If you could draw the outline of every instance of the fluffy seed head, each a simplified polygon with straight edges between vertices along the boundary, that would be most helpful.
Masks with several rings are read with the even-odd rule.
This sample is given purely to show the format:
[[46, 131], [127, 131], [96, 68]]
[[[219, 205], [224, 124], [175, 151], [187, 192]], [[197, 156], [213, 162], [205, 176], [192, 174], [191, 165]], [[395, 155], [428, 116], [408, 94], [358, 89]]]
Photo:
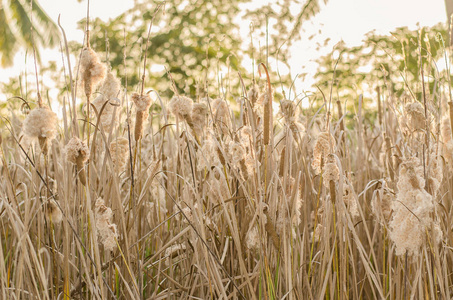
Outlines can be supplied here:
[[107, 100], [118, 97], [119, 92], [121, 88], [121, 84], [119, 79], [111, 72], [108, 72], [99, 90], [99, 91]]
[[330, 181], [334, 181], [335, 182], [339, 180], [339, 169], [337, 165], [335, 157], [332, 153], [327, 156], [327, 161], [325, 165], [323, 176], [323, 182], [326, 187], [329, 187], [330, 183]]
[[422, 189], [425, 187], [425, 183], [423, 167], [420, 163], [420, 160], [416, 157], [412, 157], [404, 160], [400, 165], [399, 178], [397, 185], [400, 192], [403, 191], [410, 191], [414, 189]]
[[100, 95], [96, 97], [92, 103], [95, 107], [99, 114], [104, 105], [104, 108], [100, 117], [100, 122], [105, 132], [109, 133], [112, 125], [115, 127], [118, 122], [119, 108], [114, 115], [115, 106], [111, 104], [104, 104], [108, 101], [118, 97], [119, 92], [121, 87], [119, 79], [114, 76], [112, 72], [109, 72], [104, 80], [100, 89]]
[[92, 91], [97, 84], [105, 77], [106, 70], [105, 66], [101, 62], [99, 57], [95, 51], [89, 47], [85, 47], [82, 52], [80, 63], [80, 72], [82, 76], [82, 83], [84, 87], [86, 96], [91, 95]]
[[351, 183], [347, 182], [344, 182], [343, 187], [343, 201], [348, 209], [348, 210], [353, 218], [355, 218], [359, 217], [358, 204], [354, 189], [354, 188]]
[[152, 101], [151, 97], [147, 94], [141, 95], [137, 93], [133, 93], [131, 97], [132, 100], [136, 106], [136, 110], [139, 111], [145, 111], [147, 112], [151, 106], [152, 102]]
[[104, 110], [103, 110], [101, 115], [100, 116], [100, 123], [102, 127], [106, 133], [110, 132], [112, 126], [116, 126], [118, 122], [118, 111], [114, 114], [115, 107], [109, 103], [105, 104], [108, 101], [104, 96], [100, 95], [96, 97], [92, 104], [94, 105], [98, 113], [100, 113], [103, 106], [104, 106]]
[[104, 245], [105, 250], [109, 251], [113, 251], [117, 246], [116, 240], [118, 239], [118, 236], [116, 224], [112, 224], [112, 218], [113, 214], [111, 209], [109, 207], [105, 206], [105, 202], [102, 198], [98, 198], [95, 204], [95, 217], [96, 227], [99, 237], [100, 242]]
[[424, 129], [426, 120], [425, 116], [424, 109], [421, 103], [419, 102], [413, 102], [415, 103], [410, 103], [406, 105], [405, 109], [406, 113], [410, 116], [411, 122], [410, 124], [412, 128], [416, 130], [419, 129]]
[[57, 131], [57, 115], [48, 108], [49, 107], [43, 106], [45, 107], [36, 108], [31, 111], [28, 115], [23, 124], [23, 131], [26, 136], [33, 138], [45, 138], [49, 141], [55, 138]]
[[443, 177], [443, 171], [442, 162], [440, 157], [436, 157], [434, 151], [432, 152], [431, 153], [431, 159], [430, 159], [428, 168], [429, 172], [428, 171], [429, 176], [428, 180], [429, 186], [429, 192], [434, 196], [436, 195], [440, 188]]
[[316, 173], [318, 175], [321, 171], [322, 165], [322, 161], [326, 160], [328, 154], [332, 152], [332, 151], [335, 147], [336, 143], [334, 137], [328, 132], [321, 132], [318, 137], [313, 151], [313, 159], [312, 166]]
[[213, 122], [214, 121], [221, 130], [223, 134], [227, 134], [230, 126], [229, 108], [228, 107], [227, 103], [223, 100], [219, 98], [219, 99], [214, 100], [212, 103], [212, 107], [214, 118]]
[[387, 224], [390, 220], [390, 218], [392, 211], [392, 203], [395, 197], [393, 191], [386, 188], [383, 188], [373, 195], [371, 203], [372, 212], [380, 224], [383, 225]]
[[63, 216], [61, 211], [57, 205], [54, 200], [52, 200], [46, 203], [46, 217], [47, 219], [55, 224], [60, 223], [62, 220]]
[[169, 104], [169, 108], [173, 115], [180, 120], [190, 119], [191, 117], [192, 112], [193, 100], [187, 97], [183, 96], [175, 96], [170, 100]]
[[123, 171], [126, 165], [128, 159], [129, 149], [129, 143], [128, 139], [120, 137], [112, 142], [111, 142], [109, 150], [112, 158], [113, 163], [115, 167], [116, 172], [120, 172]]
[[313, 238], [315, 242], [319, 242], [321, 240], [321, 236], [325, 227], [322, 224], [318, 223], [315, 229], [312, 234], [313, 234]]
[[76, 137], [73, 137], [68, 143], [65, 148], [66, 154], [66, 159], [70, 162], [74, 164], [78, 164], [78, 160], [82, 162], [83, 163], [87, 161], [89, 157], [90, 153], [90, 151], [87, 146], [85, 142]]
[[193, 103], [192, 114], [192, 122], [197, 135], [201, 135], [205, 126], [208, 112], [208, 110], [207, 106], [203, 103], [195, 103], [194, 105]]
[[436, 234], [435, 242], [440, 241], [441, 237], [440, 227], [436, 229], [437, 223], [433, 220], [434, 204], [432, 196], [424, 189], [425, 183], [423, 176], [423, 167], [417, 157], [412, 157], [404, 160], [401, 164], [397, 186], [398, 186], [397, 201], [392, 201], [393, 217], [389, 224], [391, 229], [390, 237], [396, 246], [396, 255], [402, 255], [406, 253], [409, 255], [419, 255], [421, 246], [425, 245], [427, 230], [434, 228], [434, 234]]
[[293, 101], [284, 99], [286, 100], [284, 100], [281, 101], [281, 111], [288, 123], [294, 121], [296, 111], [296, 107]]
[[253, 226], [247, 233], [246, 238], [246, 245], [248, 249], [253, 250], [253, 249], [257, 250], [259, 246], [260, 237], [259, 235], [258, 228], [257, 226]]
[[252, 104], [253, 105], [255, 104], [259, 97], [259, 89], [257, 85], [255, 84], [253, 84], [249, 91], [247, 95], [249, 100]]
[[229, 150], [228, 153], [231, 157], [231, 160], [234, 166], [239, 166], [240, 160], [241, 162], [244, 158], [245, 159], [246, 152], [243, 146], [239, 143], [234, 142], [230, 142], [229, 146]]

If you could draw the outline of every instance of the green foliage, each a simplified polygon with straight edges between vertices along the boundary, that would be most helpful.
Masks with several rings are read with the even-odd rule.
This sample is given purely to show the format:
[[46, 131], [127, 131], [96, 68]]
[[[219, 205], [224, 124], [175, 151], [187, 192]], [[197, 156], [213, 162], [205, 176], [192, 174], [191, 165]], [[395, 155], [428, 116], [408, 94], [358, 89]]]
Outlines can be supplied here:
[[[254, 27], [261, 29], [260, 36], [264, 38], [266, 33], [266, 26], [270, 25], [271, 29], [269, 33], [270, 42], [269, 49], [269, 55], [274, 56], [278, 53], [281, 60], [285, 62], [289, 59], [290, 55], [289, 51], [290, 47], [293, 43], [301, 38], [302, 26], [303, 22], [308, 20], [320, 11], [320, 0], [309, 0], [301, 2], [292, 0], [285, 0], [272, 3], [270, 3], [255, 10], [248, 10], [246, 16], [252, 19]], [[260, 51], [265, 51], [264, 45]], [[322, 0], [325, 3], [329, 0]]]
[[[316, 77], [316, 85], [324, 91], [326, 95], [330, 95], [331, 84], [334, 77], [333, 98], [352, 103], [357, 99], [359, 94], [371, 95], [377, 87], [385, 88], [392, 94], [400, 96], [404, 93], [412, 94], [420, 101], [422, 93], [420, 71], [420, 58], [422, 58], [425, 69], [425, 83], [429, 83], [429, 90], [434, 91], [435, 78], [438, 78], [437, 69], [435, 62], [444, 55], [443, 41], [448, 36], [445, 26], [440, 24], [430, 28], [412, 31], [406, 27], [398, 28], [389, 36], [377, 35], [372, 32], [368, 34], [362, 45], [355, 47], [348, 47], [340, 42], [331, 53], [318, 59], [319, 67]], [[366, 98], [365, 103], [369, 103], [372, 99]]]
[[[14, 55], [21, 47], [25, 47], [31, 50], [34, 42], [39, 60], [39, 48], [46, 46], [55, 46], [59, 35], [59, 32], [56, 25], [43, 10], [37, 2], [34, 0], [30, 9], [30, 1], [18, 0], [9, 0], [0, 5], [0, 64], [3, 66], [12, 66]], [[32, 9], [33, 14], [29, 15]]]
[[[171, 81], [164, 68], [171, 74], [178, 92], [203, 97], [206, 93], [206, 86], [210, 87], [209, 94], [222, 94], [226, 91], [237, 95], [241, 94], [241, 87], [235, 71], [240, 71], [245, 78], [252, 77], [240, 66], [244, 52], [241, 48], [243, 39], [239, 34], [239, 27], [235, 19], [241, 15], [240, 5], [250, 0], [205, 0], [196, 2], [185, 0], [172, 0], [166, 2], [164, 9], [156, 15], [147, 56], [148, 60], [146, 86], [155, 88], [162, 94], [168, 96], [173, 94]], [[97, 18], [90, 22], [91, 32], [90, 44], [98, 52], [108, 53], [104, 57], [124, 80], [127, 73], [128, 86], [135, 86], [140, 82], [143, 71], [142, 63], [149, 23], [159, 2], [152, 3], [145, 1], [107, 23]], [[254, 20], [256, 28], [264, 32], [266, 16], [278, 21], [271, 38], [269, 55], [276, 58], [278, 49], [284, 41], [291, 40], [286, 45], [299, 38], [301, 23], [319, 11], [318, 1], [309, 0], [302, 7], [293, 0], [286, 0], [277, 6], [265, 6], [253, 11], [249, 11], [243, 16]], [[291, 76], [279, 78], [275, 72], [271, 75], [274, 83], [281, 82], [287, 87], [291, 84]], [[280, 48], [278, 60], [285, 62], [289, 54]], [[85, 19], [79, 22], [80, 28], [85, 28]], [[296, 16], [294, 7], [300, 8]], [[263, 48], [258, 50], [263, 53]]]
[[[192, 96], [196, 95], [197, 81], [204, 87], [206, 79], [210, 85], [217, 86], [216, 74], [219, 69], [225, 69], [228, 64], [234, 69], [240, 70], [240, 47], [241, 39], [238, 31], [238, 27], [233, 20], [239, 12], [238, 8], [239, 0], [226, 1], [222, 0], [209, 1], [207, 0], [194, 3], [184, 0], [173, 0], [167, 2], [164, 8], [164, 12], [159, 12], [155, 18], [148, 51], [148, 65], [146, 85], [157, 89], [164, 94], [170, 94], [170, 78], [166, 75], [163, 65], [170, 72], [179, 92], [184, 91], [187, 85]], [[155, 12], [157, 4], [141, 3], [108, 23], [96, 18], [91, 23], [93, 35], [91, 41], [92, 47], [98, 51], [108, 51], [108, 59], [113, 69], [117, 69], [123, 78], [127, 74], [128, 85], [135, 86], [140, 82], [143, 69], [143, 56], [149, 24]], [[154, 65], [161, 65], [160, 71], [153, 71]], [[84, 26], [84, 20], [79, 25]], [[123, 59], [126, 65], [124, 69]]]

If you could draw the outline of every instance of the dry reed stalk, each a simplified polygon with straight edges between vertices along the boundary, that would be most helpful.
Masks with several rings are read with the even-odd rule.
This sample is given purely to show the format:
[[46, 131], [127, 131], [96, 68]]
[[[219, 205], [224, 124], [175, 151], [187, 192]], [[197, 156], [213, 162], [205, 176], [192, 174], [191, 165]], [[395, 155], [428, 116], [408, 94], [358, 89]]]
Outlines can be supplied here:
[[285, 165], [286, 161], [286, 156], [285, 158], [286, 152], [286, 147], [284, 147], [281, 152], [280, 159], [279, 174], [282, 178], [284, 174]]
[[144, 123], [147, 119], [149, 115], [149, 110], [152, 104], [152, 100], [149, 94], [143, 94], [133, 93], [131, 98], [134, 103], [136, 107], [136, 112], [135, 127], [134, 136], [136, 143], [140, 140], [143, 135]]
[[451, 129], [452, 139], [453, 141], [453, 101], [450, 101], [448, 102], [449, 108], [450, 123]]
[[135, 122], [135, 126], [134, 135], [135, 141], [139, 141], [143, 134], [144, 128], [144, 123], [148, 117], [148, 112], [144, 111], [137, 111], [136, 114]]
[[378, 117], [379, 123], [382, 127], [382, 119], [383, 121], [382, 114], [381, 93], [381, 89], [378, 85], [376, 88], [377, 95], [378, 111]]
[[[166, 117], [166, 107], [162, 104], [162, 118], [155, 118], [151, 124], [144, 121], [137, 131], [150, 130], [150, 135], [138, 135], [137, 140], [142, 140], [134, 160], [138, 167], [116, 175], [115, 150], [105, 148], [121, 138], [125, 129], [122, 124], [113, 129], [109, 138], [102, 134], [91, 143], [103, 146], [92, 147], [90, 189], [83, 188], [73, 176], [73, 167], [64, 163], [64, 154], [61, 150], [71, 136], [77, 136], [77, 119], [64, 117], [64, 135], [57, 135], [45, 156], [35, 155], [33, 147], [22, 149], [14, 134], [3, 133], [0, 193], [0, 297], [53, 299], [65, 294], [67, 298], [145, 298], [231, 298], [358, 299], [411, 298], [449, 298], [452, 278], [449, 263], [453, 254], [445, 250], [452, 246], [449, 237], [451, 174], [439, 167], [442, 161], [434, 147], [421, 151], [424, 135], [419, 131], [408, 134], [399, 127], [397, 99], [381, 103], [390, 107], [378, 113], [380, 126], [372, 132], [378, 147], [369, 147], [368, 110], [362, 106], [355, 123], [363, 139], [359, 148], [358, 135], [341, 134], [337, 141], [347, 146], [347, 158], [343, 155], [338, 179], [328, 165], [337, 148], [331, 133], [338, 136], [331, 123], [316, 117], [329, 128], [320, 134], [315, 120], [307, 128], [308, 134], [301, 139], [304, 129], [292, 117], [291, 102], [283, 101], [285, 120], [282, 127], [272, 121], [272, 106], [264, 116], [259, 98], [253, 91], [242, 105], [245, 106], [241, 121], [228, 111], [228, 133], [222, 129], [217, 108], [212, 116], [219, 124], [207, 123], [201, 106], [199, 123], [195, 117], [195, 103], [190, 118], [178, 118], [191, 128], [200, 147], [179, 124], [175, 135], [167, 134], [173, 127]], [[395, 257], [395, 249], [400, 253], [401, 245], [394, 247], [390, 242], [387, 230], [404, 226], [391, 222], [397, 216], [418, 216], [411, 221], [416, 230], [423, 223], [424, 244], [417, 259]], [[114, 253], [102, 251], [102, 244], [96, 238], [96, 220], [91, 210], [91, 195], [108, 199], [119, 233]], [[420, 176], [403, 158], [414, 152], [421, 158], [429, 151], [431, 159], [425, 165], [429, 177]], [[405, 203], [407, 214], [392, 213], [391, 206], [403, 203], [401, 196], [417, 195]], [[54, 201], [66, 216], [58, 225], [51, 213]], [[429, 178], [432, 205], [425, 201], [429, 198], [423, 191], [420, 179]], [[173, 214], [159, 209], [173, 207], [172, 199], [187, 204]], [[377, 223], [368, 214], [369, 199], [373, 213], [377, 210], [380, 216]], [[75, 162], [78, 171], [86, 169], [77, 151]], [[406, 181], [408, 191], [396, 187], [400, 180]], [[301, 113], [305, 119], [313, 116], [309, 107]], [[445, 115], [431, 115], [433, 123], [442, 117], [451, 124]], [[437, 246], [439, 229], [447, 234]], [[358, 216], [352, 212], [353, 204], [357, 205]], [[312, 147], [315, 162], [310, 168]], [[265, 115], [268, 136], [264, 138]], [[173, 245], [180, 245], [178, 252], [173, 252]], [[255, 239], [254, 245], [249, 245], [248, 238]], [[215, 104], [225, 107], [223, 99]], [[128, 204], [132, 198], [134, 206], [131, 210]], [[337, 104], [340, 121], [342, 108]], [[426, 97], [428, 110], [432, 106]], [[392, 189], [398, 192], [396, 200]], [[260, 243], [260, 234], [266, 238]], [[156, 168], [157, 159], [162, 165]]]
[[[340, 121], [340, 126], [341, 142], [343, 145], [344, 147], [345, 145], [345, 128], [344, 123], [343, 112], [340, 100], [337, 100], [338, 115], [339, 115], [338, 117]], [[342, 133], [344, 134], [341, 134]]]
[[392, 147], [391, 143], [390, 138], [389, 136], [385, 136], [386, 151], [387, 157], [387, 161], [389, 166], [388, 169], [390, 177], [392, 181], [392, 183], [395, 179], [394, 171], [395, 169], [393, 163]]
[[329, 188], [331, 201], [334, 203], [336, 202], [336, 192], [335, 181], [331, 180], [329, 182]]
[[270, 217], [268, 211], [264, 212], [264, 213], [266, 217], [266, 222], [264, 226], [264, 227], [266, 231], [269, 235], [275, 248], [278, 250], [276, 251], [280, 251], [280, 239], [275, 229], [275, 226]]
[[65, 148], [67, 161], [73, 163], [77, 168], [77, 172], [80, 180], [83, 185], [86, 185], [87, 183], [85, 172], [85, 163], [88, 159], [90, 155], [90, 151], [87, 145], [83, 141], [76, 137], [73, 137], [68, 143]]

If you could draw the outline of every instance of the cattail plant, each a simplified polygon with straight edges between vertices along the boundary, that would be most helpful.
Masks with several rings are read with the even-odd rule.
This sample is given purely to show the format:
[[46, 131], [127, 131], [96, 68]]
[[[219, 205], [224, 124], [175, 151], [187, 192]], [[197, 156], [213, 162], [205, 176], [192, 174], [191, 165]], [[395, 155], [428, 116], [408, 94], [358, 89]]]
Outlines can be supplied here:
[[352, 217], [355, 218], [359, 218], [358, 201], [357, 196], [355, 192], [353, 184], [344, 176], [343, 189], [342, 199]]
[[293, 101], [285, 99], [283, 100], [282, 100], [280, 104], [281, 110], [287, 124], [291, 124], [292, 123], [295, 121], [296, 111], [296, 107]]
[[101, 62], [99, 57], [95, 51], [89, 46], [83, 48], [81, 56], [80, 63], [81, 83], [84, 90], [85, 95], [89, 102], [91, 95], [95, 88], [102, 80], [105, 76], [106, 70], [105, 65]]
[[446, 160], [448, 164], [450, 169], [453, 169], [453, 139], [452, 134], [451, 123], [449, 118], [444, 118], [442, 121], [441, 127], [442, 145], [442, 153]]
[[144, 123], [147, 119], [149, 115], [149, 110], [151, 106], [152, 102], [152, 100], [149, 94], [145, 94], [141, 95], [137, 93], [133, 93], [131, 98], [134, 103], [136, 108], [135, 131], [134, 136], [137, 143], [141, 138], [143, 134], [144, 128]]
[[22, 129], [25, 135], [30, 138], [35, 139], [37, 138], [42, 152], [46, 155], [48, 151], [48, 144], [56, 137], [57, 133], [57, 115], [53, 112], [46, 106], [41, 106], [32, 110], [28, 115], [23, 124], [23, 128]]
[[124, 170], [125, 167], [127, 163], [129, 156], [128, 157], [129, 151], [129, 140], [125, 138], [118, 138], [110, 143], [110, 147], [109, 148], [112, 159], [113, 165], [114, 163], [115, 171], [118, 173]]
[[246, 238], [246, 242], [245, 242], [248, 249], [253, 250], [259, 250], [260, 236], [258, 229], [258, 228], [255, 224], [247, 233]]
[[424, 110], [423, 105], [419, 102], [415, 102], [411, 103], [407, 103], [405, 107], [405, 111], [408, 116], [410, 120], [410, 127], [415, 130], [424, 129], [426, 125], [426, 119]]
[[86, 185], [86, 178], [84, 166], [90, 155], [90, 151], [88, 147], [85, 142], [74, 136], [68, 143], [65, 148], [67, 161], [71, 162], [71, 163], [76, 165], [78, 174], [80, 181], [83, 185]]
[[95, 205], [95, 217], [96, 227], [99, 237], [100, 243], [104, 246], [105, 250], [110, 251], [114, 251], [117, 247], [117, 242], [118, 236], [116, 224], [112, 223], [112, 219], [113, 215], [111, 208], [105, 206], [105, 201], [101, 198], [97, 198]]
[[115, 106], [110, 103], [110, 100], [118, 99], [117, 98], [120, 92], [121, 85], [119, 80], [110, 70], [107, 74], [99, 90], [99, 95], [94, 99], [93, 104], [99, 114], [103, 106], [104, 108], [100, 117], [100, 123], [107, 134], [109, 133], [112, 127], [114, 128], [118, 122], [118, 110], [115, 114]]
[[411, 157], [404, 160], [400, 167], [398, 183], [398, 191], [396, 197], [396, 201], [392, 201], [393, 216], [389, 224], [391, 229], [390, 237], [396, 246], [396, 254], [401, 255], [405, 254], [412, 255], [419, 255], [421, 247], [425, 244], [427, 232], [432, 230], [434, 238], [433, 243], [437, 245], [442, 237], [441, 229], [432, 216], [434, 209], [434, 204], [432, 196], [424, 189], [425, 183], [423, 169], [419, 159], [415, 157]]
[[45, 213], [47, 220], [55, 224], [57, 224], [61, 222], [63, 218], [63, 215], [60, 209], [54, 200], [49, 200], [45, 205]]
[[253, 108], [253, 105], [254, 107], [256, 103], [260, 96], [260, 94], [258, 86], [254, 83], [253, 83], [247, 94], [248, 99], [251, 103]]
[[193, 100], [188, 97], [182, 96], [174, 96], [170, 101], [168, 105], [169, 110], [170, 110], [177, 119], [179, 121], [184, 121], [184, 120], [189, 124], [193, 123], [192, 122], [192, 118]]
[[213, 101], [211, 105], [212, 107], [214, 119], [213, 120], [213, 121], [218, 129], [219, 128], [220, 132], [224, 135], [228, 135], [229, 131], [231, 127], [231, 123], [228, 104], [227, 104], [225, 100], [218, 98]]
[[313, 157], [312, 166], [316, 174], [321, 173], [323, 166], [326, 161], [327, 157], [332, 151], [336, 145], [334, 137], [328, 132], [321, 132], [318, 136], [313, 151]]
[[200, 138], [203, 134], [204, 129], [206, 126], [208, 111], [208, 107], [203, 103], [194, 103], [192, 109], [192, 119], [193, 129], [195, 133]]
[[328, 188], [330, 187], [330, 183], [331, 181], [336, 182], [339, 180], [339, 169], [337, 165], [335, 157], [333, 154], [328, 154], [327, 157], [326, 163], [324, 164], [323, 179], [323, 184]]
[[389, 223], [392, 213], [392, 202], [395, 201], [395, 193], [390, 189], [386, 186], [386, 182], [383, 180], [382, 186], [373, 193], [371, 204], [371, 210], [378, 223], [385, 227]]

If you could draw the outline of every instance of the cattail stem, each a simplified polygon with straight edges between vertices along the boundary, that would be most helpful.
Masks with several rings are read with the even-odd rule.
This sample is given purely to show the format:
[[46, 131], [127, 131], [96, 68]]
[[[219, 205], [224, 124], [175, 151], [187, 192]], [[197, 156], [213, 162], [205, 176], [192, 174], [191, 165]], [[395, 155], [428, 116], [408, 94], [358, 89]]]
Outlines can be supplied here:
[[266, 217], [267, 221], [265, 225], [265, 229], [266, 231], [269, 235], [270, 236], [273, 243], [273, 244], [277, 250], [280, 250], [280, 240], [276, 231], [273, 223], [267, 212], [265, 212]]
[[286, 147], [285, 146], [282, 150], [280, 159], [279, 174], [282, 178], [283, 177], [285, 164]]
[[394, 180], [394, 169], [392, 157], [392, 151], [391, 146], [390, 139], [387, 135], [385, 138], [387, 156], [388, 160], [389, 170], [389, 174], [393, 183]]
[[332, 180], [330, 180], [329, 183], [330, 192], [331, 196], [331, 200], [334, 204], [336, 201], [336, 195], [335, 182]]
[[[342, 142], [344, 147], [345, 143], [345, 128], [344, 124], [343, 113], [341, 104], [340, 100], [337, 100], [338, 114], [338, 115], [340, 122], [340, 132], [343, 132], [343, 134], [341, 134], [341, 137], [340, 142]], [[340, 148], [341, 150], [341, 147]]]
[[143, 131], [144, 120], [145, 121], [147, 117], [147, 112], [145, 111], [137, 111], [136, 114], [135, 133], [134, 131], [135, 141], [137, 142], [141, 139]]
[[80, 182], [85, 186], [86, 186], [86, 176], [85, 172], [83, 159], [82, 155], [79, 155], [76, 159], [76, 163], [77, 171], [79, 178]]
[[48, 144], [47, 137], [45, 137], [39, 136], [38, 138], [39, 144], [43, 154], [46, 156], [48, 153]]
[[340, 121], [340, 130], [344, 132], [345, 129], [344, 124], [342, 109], [341, 102], [340, 100], [337, 100], [338, 116], [338, 117]]
[[263, 141], [264, 145], [269, 145], [272, 126], [272, 88], [270, 80], [270, 77], [266, 66], [262, 63], [258, 65], [263, 67], [266, 73], [268, 86], [268, 98], [266, 102], [265, 100], [264, 107], [264, 119], [263, 117], [264, 124]]
[[265, 146], [269, 145], [270, 137], [270, 120], [269, 116], [270, 112], [270, 99], [269, 99], [265, 102], [264, 107], [264, 116], [263, 121], [264, 119], [263, 130], [263, 142]]
[[451, 102], [448, 102], [449, 107], [450, 119], [450, 125], [452, 138], [453, 140], [453, 101], [449, 101]]
[[381, 99], [380, 87], [378, 87], [380, 86], [376, 87], [377, 96], [378, 108], [378, 114], [379, 124], [382, 125], [382, 113], [381, 102], [380, 97]]

